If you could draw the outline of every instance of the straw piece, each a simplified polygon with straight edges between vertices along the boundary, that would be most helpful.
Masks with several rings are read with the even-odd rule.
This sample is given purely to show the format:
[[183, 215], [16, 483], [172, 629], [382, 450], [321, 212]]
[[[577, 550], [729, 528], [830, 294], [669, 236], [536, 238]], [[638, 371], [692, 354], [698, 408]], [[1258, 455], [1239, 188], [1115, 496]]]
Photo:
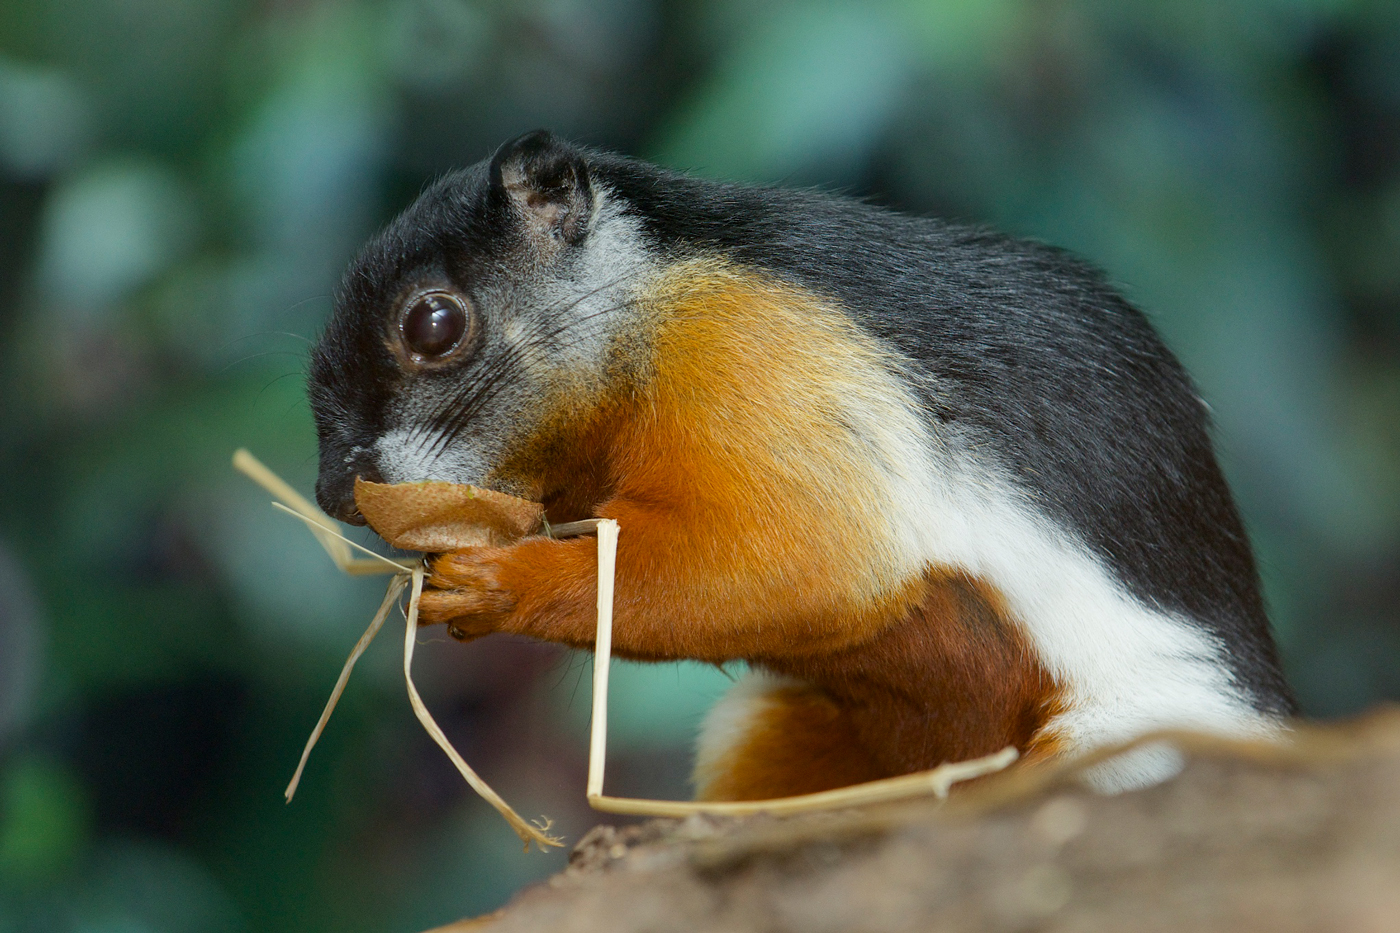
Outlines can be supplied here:
[[931, 795], [944, 799], [953, 783], [1003, 770], [1019, 757], [1013, 745], [994, 754], [968, 761], [944, 764], [931, 770], [822, 792], [767, 800], [727, 802], [692, 802], [610, 797], [602, 794], [606, 754], [608, 681], [611, 660], [614, 584], [619, 526], [615, 520], [598, 521], [598, 547], [597, 622], [593, 684], [593, 699], [586, 799], [592, 808], [607, 812], [664, 817], [682, 817], [697, 813], [741, 815], [763, 812], [782, 814], [810, 812]]
[[[420, 560], [409, 564], [395, 561], [347, 539], [336, 530], [331, 520], [248, 452], [243, 448], [234, 453], [233, 464], [279, 500], [272, 505], [306, 523], [339, 568], [351, 574], [395, 573], [377, 613], [347, 659], [318, 722], [309, 737], [296, 770], [284, 794], [290, 804], [308, 760], [344, 690], [354, 666], [377, 635], [397, 599], [411, 582], [412, 588], [407, 612], [403, 668], [409, 697], [417, 718], [475, 791], [500, 812], [525, 843], [527, 852], [532, 841], [542, 850], [546, 846], [563, 846], [562, 840], [547, 833], [551, 821], [542, 818], [537, 827], [525, 821], [469, 767], [453, 747], [422, 702], [411, 675], [418, 612], [425, 572]], [[507, 522], [505, 528], [529, 524], [531, 508], [537, 518], [528, 531], [536, 530], [543, 521], [542, 506], [493, 492], [482, 498], [496, 523]], [[351, 548], [365, 553], [370, 559], [351, 558]], [[482, 505], [468, 505], [467, 512]], [[511, 532], [516, 537], [529, 531]], [[475, 499], [477, 490], [465, 498]]]
[[697, 813], [736, 816], [763, 812], [778, 815], [814, 812], [929, 796], [945, 800], [952, 784], [1001, 771], [1017, 759], [1018, 753], [1014, 746], [1008, 746], [995, 754], [967, 761], [947, 763], [931, 770], [815, 793], [756, 801], [708, 802], [668, 801], [590, 795], [587, 802], [595, 809], [606, 812], [659, 817], [682, 817]]
[[[952, 784], [1004, 770], [1019, 757], [1013, 746], [979, 759], [942, 765], [932, 770], [811, 794], [759, 801], [693, 802], [611, 797], [602, 794], [606, 756], [607, 712], [618, 523], [609, 519], [592, 519], [549, 527], [539, 504], [478, 488], [444, 483], [404, 484], [369, 484], [356, 480], [357, 504], [378, 532], [396, 546], [429, 550], [449, 550], [489, 543], [502, 543], [541, 530], [554, 537], [598, 532], [597, 623], [589, 765], [585, 797], [592, 808], [608, 812], [678, 818], [696, 813], [739, 815], [761, 812], [792, 814], [929, 796], [945, 799]], [[340, 569], [353, 574], [392, 572], [396, 575], [376, 616], [348, 658], [322, 716], [307, 743], [286, 795], [290, 802], [309, 755], [339, 699], [355, 663], [379, 631], [394, 601], [411, 581], [411, 595], [405, 615], [404, 676], [410, 700], [418, 720], [474, 790], [502, 814], [526, 845], [561, 846], [563, 841], [548, 834], [549, 820], [527, 823], [466, 764], [429, 713], [410, 675], [425, 568], [400, 563], [363, 547], [339, 534], [325, 515], [243, 449], [234, 455], [234, 465], [282, 501], [273, 504], [306, 522]], [[370, 556], [371, 560], [351, 558], [351, 547]], [[361, 503], [365, 486], [372, 488]], [[426, 528], [432, 533], [413, 537]]]
[[418, 608], [423, 586], [424, 570], [420, 567], [413, 570], [411, 595], [407, 611], [403, 665], [404, 675], [411, 704], [419, 721], [437, 744], [447, 755], [470, 786], [502, 815], [524, 842], [526, 852], [533, 841], [543, 852], [545, 846], [558, 847], [563, 845], [562, 839], [546, 834], [552, 822], [543, 817], [536, 826], [524, 820], [468, 766], [452, 745], [433, 718], [420, 697], [411, 675], [411, 665], [416, 641]]
[[595, 532], [602, 519], [585, 519], [579, 521], [564, 523], [556, 525], [546, 525], [544, 529], [546, 535], [555, 538], [561, 538], [584, 535]]
[[295, 772], [285, 791], [286, 802], [291, 803], [312, 750], [317, 743], [345, 688], [354, 666], [378, 633], [399, 596], [410, 580], [409, 573], [400, 573], [392, 579], [378, 611], [346, 660], [332, 692], [318, 721], [307, 741]]
[[595, 639], [595, 652], [589, 761], [586, 789], [586, 797], [591, 805], [602, 796], [607, 743], [607, 708], [610, 665], [616, 555], [619, 526], [615, 520], [608, 519], [598, 522], [597, 629]]
[[[400, 563], [348, 539], [336, 531], [327, 529], [325, 533], [349, 548], [353, 548], [371, 556], [372, 561], [358, 560], [347, 558], [345, 563], [339, 565], [342, 570], [357, 575], [388, 572], [401, 573], [412, 573], [413, 565]], [[292, 515], [313, 526], [314, 520], [278, 502], [273, 502], [273, 507]], [[370, 570], [375, 564], [382, 569]], [[358, 568], [351, 571], [351, 567]]]
[[370, 576], [396, 572], [393, 568], [385, 565], [382, 556], [378, 556], [382, 559], [374, 559], [352, 558], [345, 564], [338, 568], [350, 576]]
[[310, 525], [313, 533], [338, 567], [344, 568], [351, 559], [350, 552], [336, 538], [344, 539], [336, 532], [333, 520], [263, 464], [244, 447], [234, 452], [232, 460], [233, 466], [258, 484]]

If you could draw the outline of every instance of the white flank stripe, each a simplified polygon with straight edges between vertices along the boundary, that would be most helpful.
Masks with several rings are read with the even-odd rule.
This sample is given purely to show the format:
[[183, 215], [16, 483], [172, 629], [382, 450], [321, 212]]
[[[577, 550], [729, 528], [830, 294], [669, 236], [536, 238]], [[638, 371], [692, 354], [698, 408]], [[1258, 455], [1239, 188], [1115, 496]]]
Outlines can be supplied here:
[[[881, 470], [892, 538], [906, 574], [919, 574], [931, 565], [959, 568], [990, 583], [1006, 597], [1010, 612], [1023, 626], [1046, 668], [1068, 689], [1068, 709], [1046, 727], [1073, 752], [1122, 741], [1158, 728], [1190, 728], [1229, 735], [1256, 736], [1277, 733], [1281, 724], [1258, 713], [1234, 685], [1223, 657], [1223, 646], [1197, 624], [1147, 606], [1131, 596], [1089, 549], [1041, 514], [997, 470], [956, 437], [935, 437], [920, 417], [912, 393], [896, 375], [863, 372], [860, 410], [846, 413], [863, 431]], [[1155, 782], [1173, 773], [1180, 764], [1169, 749], [1155, 749], [1106, 763], [1091, 778], [1103, 790], [1116, 790]], [[879, 384], [881, 404], [869, 405]]]

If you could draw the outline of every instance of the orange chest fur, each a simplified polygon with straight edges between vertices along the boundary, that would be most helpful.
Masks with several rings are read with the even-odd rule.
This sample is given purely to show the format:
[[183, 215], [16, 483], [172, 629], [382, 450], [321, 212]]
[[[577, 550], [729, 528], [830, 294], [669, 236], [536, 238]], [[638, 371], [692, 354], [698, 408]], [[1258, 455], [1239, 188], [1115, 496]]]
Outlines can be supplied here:
[[[618, 585], [618, 624], [656, 632], [653, 657], [746, 658], [820, 687], [839, 705], [883, 770], [894, 773], [992, 752], [1010, 743], [1025, 748], [1054, 711], [1058, 690], [998, 594], [983, 582], [913, 561], [898, 549], [890, 510], [898, 508], [873, 481], [882, 469], [851, 425], [864, 413], [853, 409], [891, 381], [889, 358], [843, 316], [812, 296], [726, 266], [698, 265], [655, 283], [643, 304], [652, 309], [643, 340], [650, 350], [636, 377], [573, 425], [567, 442], [553, 442], [551, 518], [562, 521], [612, 507], [623, 526]], [[650, 588], [629, 586], [629, 579], [663, 580], [669, 598], [659, 603]], [[654, 542], [651, 553], [628, 552], [629, 523], [636, 539]]]

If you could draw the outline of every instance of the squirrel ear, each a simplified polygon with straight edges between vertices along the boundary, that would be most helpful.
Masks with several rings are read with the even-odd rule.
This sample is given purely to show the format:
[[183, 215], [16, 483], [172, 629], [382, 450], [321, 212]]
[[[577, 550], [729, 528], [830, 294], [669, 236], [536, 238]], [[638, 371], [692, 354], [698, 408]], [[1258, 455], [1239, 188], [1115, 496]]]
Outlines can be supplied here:
[[538, 235], [556, 238], [572, 245], [580, 243], [587, 235], [593, 200], [588, 168], [581, 152], [546, 130], [535, 130], [505, 143], [493, 157], [490, 167], [490, 181], [493, 193], [505, 199]]

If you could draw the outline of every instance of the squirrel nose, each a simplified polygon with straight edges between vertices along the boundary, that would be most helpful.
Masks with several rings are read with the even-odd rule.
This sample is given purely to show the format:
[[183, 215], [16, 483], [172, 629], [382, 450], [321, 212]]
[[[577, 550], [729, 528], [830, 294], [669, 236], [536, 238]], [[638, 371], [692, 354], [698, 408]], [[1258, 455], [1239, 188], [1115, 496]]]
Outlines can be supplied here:
[[362, 526], [368, 523], [359, 511], [354, 501], [353, 493], [349, 496], [339, 499], [333, 508], [327, 510], [331, 517], [348, 524]]
[[354, 501], [354, 484], [357, 477], [366, 481], [380, 483], [384, 482], [383, 476], [372, 463], [360, 462], [330, 478], [323, 474], [317, 481], [316, 495], [318, 503], [324, 511], [332, 517], [348, 524], [363, 526], [368, 523], [360, 513]]

